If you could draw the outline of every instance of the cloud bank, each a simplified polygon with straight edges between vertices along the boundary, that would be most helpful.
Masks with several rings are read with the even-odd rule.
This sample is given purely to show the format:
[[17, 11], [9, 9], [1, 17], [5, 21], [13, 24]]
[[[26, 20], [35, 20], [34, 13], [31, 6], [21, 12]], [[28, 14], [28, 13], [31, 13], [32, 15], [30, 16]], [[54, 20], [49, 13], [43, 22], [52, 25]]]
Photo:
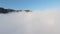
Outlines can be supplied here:
[[50, 10], [48, 11], [42, 11], [38, 12], [38, 11], [26, 13], [27, 12], [17, 12], [6, 14], [0, 14], [0, 34], [60, 34], [60, 11], [58, 10]]

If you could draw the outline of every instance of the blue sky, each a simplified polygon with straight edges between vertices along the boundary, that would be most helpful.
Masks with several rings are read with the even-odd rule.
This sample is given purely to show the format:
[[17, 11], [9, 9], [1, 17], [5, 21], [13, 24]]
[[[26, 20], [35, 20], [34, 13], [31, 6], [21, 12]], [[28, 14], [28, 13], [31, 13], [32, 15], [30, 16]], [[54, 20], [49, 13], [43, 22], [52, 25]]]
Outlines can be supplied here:
[[52, 8], [60, 8], [60, 0], [0, 0], [0, 7], [9, 8], [16, 9], [17, 10], [21, 9], [19, 10], [27, 10], [25, 9], [32, 10], [42, 10]]

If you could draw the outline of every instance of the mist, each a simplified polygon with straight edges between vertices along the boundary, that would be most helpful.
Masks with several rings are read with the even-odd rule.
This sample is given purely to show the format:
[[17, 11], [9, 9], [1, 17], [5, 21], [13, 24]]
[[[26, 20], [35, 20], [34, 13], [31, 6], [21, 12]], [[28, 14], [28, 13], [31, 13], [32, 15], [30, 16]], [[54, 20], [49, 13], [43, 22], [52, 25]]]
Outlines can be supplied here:
[[29, 13], [23, 12], [16, 12], [5, 14], [0, 14], [0, 34], [60, 34], [60, 11], [58, 10], [50, 10], [46, 11], [42, 11], [28, 12]]

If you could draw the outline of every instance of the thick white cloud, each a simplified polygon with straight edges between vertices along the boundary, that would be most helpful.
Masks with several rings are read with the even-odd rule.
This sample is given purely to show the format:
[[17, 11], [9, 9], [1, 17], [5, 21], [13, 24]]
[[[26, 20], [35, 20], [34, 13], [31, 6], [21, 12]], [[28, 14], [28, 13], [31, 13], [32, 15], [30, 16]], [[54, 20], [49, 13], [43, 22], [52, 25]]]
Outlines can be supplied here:
[[18, 12], [14, 13], [4, 14], [0, 14], [0, 34], [60, 34], [60, 12], [56, 10], [55, 11], [51, 10], [53, 11], [48, 10], [50, 11], [37, 12], [31, 12], [27, 13], [23, 12], [16, 13]]

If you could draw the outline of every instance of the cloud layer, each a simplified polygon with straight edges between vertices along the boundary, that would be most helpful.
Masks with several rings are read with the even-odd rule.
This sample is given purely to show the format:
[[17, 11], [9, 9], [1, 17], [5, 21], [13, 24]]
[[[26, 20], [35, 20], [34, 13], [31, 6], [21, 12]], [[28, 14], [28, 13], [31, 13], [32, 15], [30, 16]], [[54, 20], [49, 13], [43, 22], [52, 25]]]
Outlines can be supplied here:
[[22, 12], [18, 12], [17, 14], [17, 12], [6, 14], [0, 14], [0, 34], [60, 34], [60, 14], [59, 10], [48, 10], [50, 11], [37, 12], [38, 11], [34, 12], [28, 12], [30, 13]]

